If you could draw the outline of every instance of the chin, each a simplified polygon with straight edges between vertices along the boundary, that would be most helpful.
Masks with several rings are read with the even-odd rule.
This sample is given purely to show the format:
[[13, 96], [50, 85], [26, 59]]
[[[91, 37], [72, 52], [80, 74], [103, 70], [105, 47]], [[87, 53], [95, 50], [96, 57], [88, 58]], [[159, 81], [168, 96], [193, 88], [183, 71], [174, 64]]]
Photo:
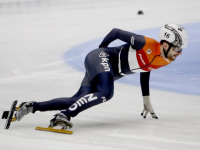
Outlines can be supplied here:
[[170, 60], [175, 61], [176, 59], [176, 57], [172, 57], [172, 59]]
[[171, 61], [175, 61], [176, 59], [176, 57], [174, 56], [170, 57], [167, 58], [171, 60]]

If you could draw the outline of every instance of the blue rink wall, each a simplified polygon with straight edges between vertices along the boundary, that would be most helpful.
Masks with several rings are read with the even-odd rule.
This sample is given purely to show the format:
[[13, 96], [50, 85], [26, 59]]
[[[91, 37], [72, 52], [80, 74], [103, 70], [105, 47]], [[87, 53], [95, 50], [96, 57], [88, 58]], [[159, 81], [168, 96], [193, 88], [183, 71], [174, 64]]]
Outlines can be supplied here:
[[[200, 23], [193, 23], [191, 24], [184, 24], [182, 25], [188, 33], [189, 39], [188, 48], [184, 49], [181, 56], [177, 57], [176, 61], [173, 62], [169, 65], [153, 71], [151, 73], [150, 88], [168, 91], [194, 95], [200, 95]], [[84, 59], [87, 53], [97, 48], [103, 39], [104, 37], [92, 40], [73, 47], [66, 52], [63, 57], [66, 63], [75, 69], [80, 71], [85, 72], [84, 63]], [[128, 75], [121, 79], [115, 82], [120, 82], [133, 85], [140, 86], [140, 77], [139, 73], [135, 73], [137, 74]], [[144, 35], [155, 39], [159, 42], [158, 33], [160, 28], [153, 28], [149, 29], [137, 31], [133, 31], [134, 33]], [[120, 45], [124, 43], [118, 40], [117, 40], [109, 45], [110, 47]], [[122, 29], [125, 30], [127, 29]]]

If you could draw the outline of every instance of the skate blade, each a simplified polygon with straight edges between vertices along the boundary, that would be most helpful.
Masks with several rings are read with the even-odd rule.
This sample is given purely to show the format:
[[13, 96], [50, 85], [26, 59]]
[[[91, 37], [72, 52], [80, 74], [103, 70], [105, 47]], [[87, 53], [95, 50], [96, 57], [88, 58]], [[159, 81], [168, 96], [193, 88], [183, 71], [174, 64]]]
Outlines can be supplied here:
[[68, 130], [62, 129], [55, 129], [51, 127], [46, 128], [42, 127], [36, 127], [35, 130], [49, 131], [52, 132], [60, 133], [69, 134], [73, 134], [73, 132]]

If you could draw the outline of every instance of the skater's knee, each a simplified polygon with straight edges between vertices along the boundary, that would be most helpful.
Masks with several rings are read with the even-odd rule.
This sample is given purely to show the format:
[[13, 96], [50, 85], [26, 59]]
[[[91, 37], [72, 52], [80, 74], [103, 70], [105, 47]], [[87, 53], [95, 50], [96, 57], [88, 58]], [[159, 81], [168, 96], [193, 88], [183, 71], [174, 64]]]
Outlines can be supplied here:
[[114, 93], [112, 92], [109, 93], [105, 96], [107, 100], [111, 99], [113, 97]]
[[109, 90], [104, 90], [101, 92], [102, 94], [106, 99], [107, 100], [111, 99], [113, 97], [114, 93], [115, 92], [111, 89]]

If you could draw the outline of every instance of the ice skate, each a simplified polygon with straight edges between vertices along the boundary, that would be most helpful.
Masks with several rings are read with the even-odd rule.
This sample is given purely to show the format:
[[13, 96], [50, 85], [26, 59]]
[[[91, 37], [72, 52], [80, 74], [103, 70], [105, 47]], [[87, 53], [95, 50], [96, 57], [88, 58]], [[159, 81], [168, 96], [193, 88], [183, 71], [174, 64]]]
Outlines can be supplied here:
[[17, 103], [17, 100], [13, 101], [13, 102], [11, 106], [10, 111], [4, 111], [2, 117], [2, 119], [7, 119], [6, 122], [4, 130], [5, 129], [9, 129], [11, 122], [12, 122], [16, 120], [15, 117], [13, 117], [14, 112], [18, 110], [19, 108], [20, 107], [16, 107]]
[[[57, 113], [53, 119], [51, 119], [50, 124], [48, 128], [42, 127], [36, 127], [36, 130], [48, 131], [53, 132], [68, 134], [73, 134], [73, 132], [66, 129], [69, 129], [73, 127], [73, 125], [70, 121], [70, 117], [69, 117], [62, 113]], [[61, 129], [56, 129], [53, 127], [58, 127], [56, 126], [61, 126]]]
[[64, 129], [69, 129], [73, 127], [73, 125], [70, 121], [70, 117], [69, 117], [62, 113], [58, 113], [54, 115], [56, 116], [50, 121], [50, 126], [49, 127], [61, 126], [63, 130]]
[[33, 102], [32, 101], [30, 102], [24, 102], [19, 105], [20, 109], [15, 113], [15, 118], [18, 122], [19, 121], [25, 116], [23, 115], [27, 115], [27, 114], [32, 112], [33, 110]]

